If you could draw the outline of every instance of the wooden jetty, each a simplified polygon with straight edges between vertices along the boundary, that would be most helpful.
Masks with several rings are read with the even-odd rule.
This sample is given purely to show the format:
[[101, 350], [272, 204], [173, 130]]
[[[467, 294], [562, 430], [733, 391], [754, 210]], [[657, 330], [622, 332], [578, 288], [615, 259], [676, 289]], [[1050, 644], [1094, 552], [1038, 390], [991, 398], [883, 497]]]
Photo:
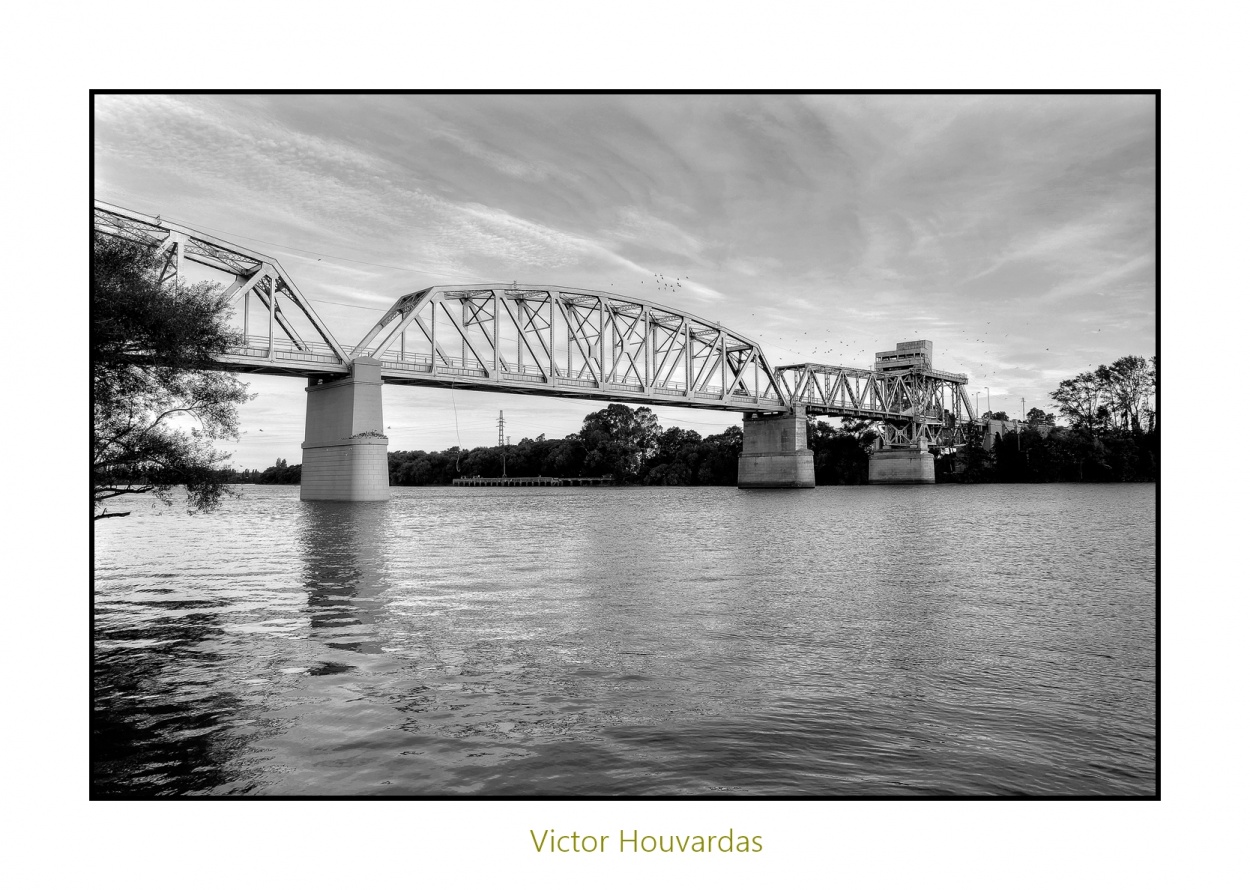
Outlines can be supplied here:
[[588, 486], [611, 486], [616, 483], [611, 475], [594, 477], [483, 477], [479, 476], [455, 478], [452, 482], [452, 486], [469, 487], [512, 487], [551, 486], [571, 487]]

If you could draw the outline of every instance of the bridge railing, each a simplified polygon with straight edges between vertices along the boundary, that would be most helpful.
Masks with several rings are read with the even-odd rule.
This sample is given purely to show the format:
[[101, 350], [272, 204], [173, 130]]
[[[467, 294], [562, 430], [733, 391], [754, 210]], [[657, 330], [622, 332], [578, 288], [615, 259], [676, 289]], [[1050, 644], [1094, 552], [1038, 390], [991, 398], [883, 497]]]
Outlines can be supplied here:
[[242, 344], [227, 349], [225, 355], [230, 356], [263, 359], [271, 359], [276, 362], [310, 363], [342, 367], [342, 363], [337, 355], [327, 346], [316, 346], [309, 344], [308, 348], [301, 350], [284, 343], [274, 343], [271, 355], [270, 341], [267, 336], [254, 335], [246, 338]]

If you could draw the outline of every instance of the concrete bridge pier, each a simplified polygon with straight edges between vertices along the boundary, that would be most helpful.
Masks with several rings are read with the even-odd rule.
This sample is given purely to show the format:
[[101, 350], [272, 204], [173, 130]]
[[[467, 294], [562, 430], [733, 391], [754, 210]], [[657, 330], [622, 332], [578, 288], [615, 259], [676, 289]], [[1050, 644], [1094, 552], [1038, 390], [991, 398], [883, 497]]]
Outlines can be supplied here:
[[748, 413], [744, 415], [743, 432], [743, 448], [738, 465], [738, 487], [744, 489], [775, 488], [815, 488], [813, 452], [807, 448], [806, 414], [804, 407], [797, 407], [783, 414]]
[[928, 449], [927, 440], [921, 439], [920, 444], [913, 446], [880, 448], [870, 455], [869, 466], [869, 484], [931, 484], [935, 482], [934, 456]]
[[309, 378], [300, 496], [305, 501], [386, 501], [389, 496], [387, 453], [388, 440], [383, 431], [381, 363], [376, 359], [360, 357], [353, 361], [349, 375], [344, 378], [330, 379], [313, 376]]

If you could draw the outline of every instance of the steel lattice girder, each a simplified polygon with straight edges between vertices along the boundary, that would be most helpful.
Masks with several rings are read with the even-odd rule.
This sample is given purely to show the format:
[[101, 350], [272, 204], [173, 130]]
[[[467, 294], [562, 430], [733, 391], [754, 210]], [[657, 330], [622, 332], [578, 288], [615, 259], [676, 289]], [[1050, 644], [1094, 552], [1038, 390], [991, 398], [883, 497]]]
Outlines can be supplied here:
[[922, 416], [939, 422], [949, 414], [958, 419], [973, 419], [964, 387], [966, 376], [919, 369], [884, 372], [838, 366], [802, 364], [778, 367], [777, 372], [792, 403], [803, 406], [809, 414], [829, 414], [867, 419], [912, 420]]
[[[234, 275], [234, 279], [225, 292], [236, 303], [244, 301], [244, 346], [220, 357], [223, 366], [262, 372], [346, 371], [349, 363], [347, 352], [339, 345], [308, 300], [276, 259], [185, 226], [98, 201], [94, 203], [93, 226], [96, 233], [157, 247], [163, 254], [161, 280], [177, 288], [179, 276], [184, 275], [186, 262]], [[250, 300], [255, 295], [269, 320], [265, 336], [251, 337], [248, 328]], [[294, 306], [312, 326], [312, 334], [303, 336], [284, 307]]]
[[961, 444], [964, 438], [962, 423], [975, 419], [965, 390], [966, 376], [924, 368], [884, 371], [808, 363], [778, 367], [777, 371], [792, 405], [803, 407], [809, 415], [835, 415], [878, 422], [888, 445], [916, 445], [922, 438], [948, 445]]
[[480, 389], [528, 391], [557, 395], [737, 410], [784, 410], [788, 404], [776, 374], [758, 344], [715, 323], [661, 305], [604, 292], [546, 285], [483, 284], [432, 287], [400, 297], [351, 351], [350, 357], [368, 356], [382, 361], [384, 379], [392, 383], [453, 385]]

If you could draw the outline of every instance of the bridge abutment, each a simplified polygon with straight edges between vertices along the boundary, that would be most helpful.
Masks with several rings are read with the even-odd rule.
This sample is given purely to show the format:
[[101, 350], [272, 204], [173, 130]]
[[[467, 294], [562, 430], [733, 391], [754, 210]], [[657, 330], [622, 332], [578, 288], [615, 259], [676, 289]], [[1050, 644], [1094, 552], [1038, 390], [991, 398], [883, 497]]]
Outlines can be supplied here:
[[738, 463], [738, 487], [745, 489], [774, 488], [815, 488], [813, 452], [807, 448], [806, 414], [804, 408], [800, 407], [784, 414], [745, 414], [743, 425], [743, 450]]
[[869, 457], [869, 484], [931, 484], [935, 482], [934, 456], [925, 445], [908, 447], [888, 448], [875, 451]]
[[323, 382], [314, 377], [309, 379], [301, 485], [301, 501], [383, 501], [389, 498], [387, 452], [388, 440], [383, 431], [381, 362], [371, 358], [358, 358], [353, 361], [349, 377]]

